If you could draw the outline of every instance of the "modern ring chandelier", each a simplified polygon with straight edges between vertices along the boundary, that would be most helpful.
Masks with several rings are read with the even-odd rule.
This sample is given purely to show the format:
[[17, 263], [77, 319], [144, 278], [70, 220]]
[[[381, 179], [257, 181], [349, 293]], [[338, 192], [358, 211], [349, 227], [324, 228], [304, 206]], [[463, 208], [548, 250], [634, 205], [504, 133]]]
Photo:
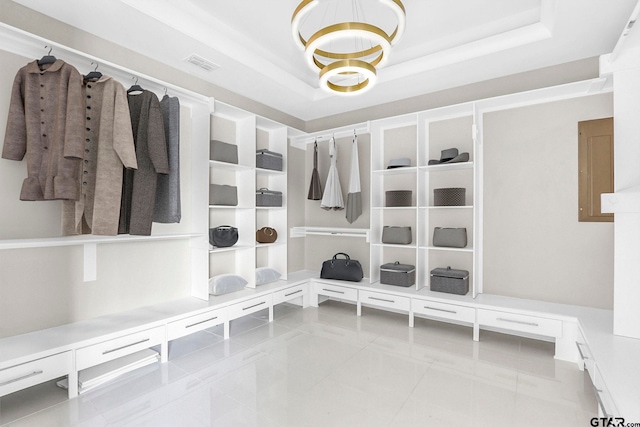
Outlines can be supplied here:
[[[291, 19], [292, 34], [295, 42], [304, 52], [306, 61], [314, 72], [319, 72], [319, 82], [321, 88], [335, 94], [346, 95], [360, 94], [370, 89], [375, 83], [377, 76], [377, 68], [383, 67], [388, 61], [392, 45], [396, 45], [404, 33], [406, 22], [405, 8], [401, 0], [377, 0], [384, 11], [389, 11], [394, 19], [395, 28], [390, 32], [383, 31], [379, 25], [365, 22], [365, 12], [359, 4], [359, 0], [352, 0], [349, 20], [342, 20], [336, 5], [334, 11], [325, 10], [322, 16], [317, 16], [314, 23], [312, 10], [321, 3], [328, 3], [332, 0], [303, 0], [296, 8]], [[330, 14], [337, 22], [324, 26], [325, 20]], [[333, 0], [344, 4], [345, 0]], [[303, 32], [310, 33], [307, 37]], [[376, 0], [365, 0], [371, 2]]]

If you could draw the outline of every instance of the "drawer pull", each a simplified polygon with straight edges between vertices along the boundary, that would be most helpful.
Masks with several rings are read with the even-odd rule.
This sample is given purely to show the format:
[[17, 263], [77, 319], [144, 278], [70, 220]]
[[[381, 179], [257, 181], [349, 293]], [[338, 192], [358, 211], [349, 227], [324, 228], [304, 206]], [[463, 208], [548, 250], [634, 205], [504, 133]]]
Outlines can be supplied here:
[[581, 346], [582, 344], [578, 342], [576, 342], [576, 345], [581, 358], [584, 362], [584, 360], [588, 360], [589, 358], [584, 355], [582, 351]]
[[43, 372], [42, 370], [38, 370], [26, 375], [13, 379], [0, 383], [0, 387], [1, 387], [26, 379], [42, 374]]
[[324, 291], [337, 293], [341, 294], [345, 294], [345, 292], [344, 291], [340, 291], [329, 289], [323, 288]]
[[602, 390], [597, 388], [598, 387], [594, 387], [595, 394], [598, 404], [603, 412], [603, 416], [606, 418], [611, 418], [612, 416], [613, 415], [607, 413], [606, 409], [600, 395], [601, 392], [602, 394]]
[[302, 292], [302, 289], [299, 289], [299, 290], [285, 294], [285, 298], [286, 297]]
[[443, 312], [454, 314], [457, 314], [457, 311], [453, 310], [444, 309], [427, 306], [424, 306], [425, 310], [426, 309]]
[[374, 300], [386, 302], [391, 303], [396, 303], [394, 302], [396, 301], [387, 299], [372, 297], [370, 295], [369, 299]]
[[219, 317], [218, 316], [205, 320], [201, 321], [185, 326], [185, 328], [188, 328], [199, 325], [200, 324], [215, 320]]
[[242, 309], [243, 311], [246, 310], [259, 306], [266, 303], [267, 302], [263, 301], [262, 302], [249, 306], [245, 307]]
[[130, 347], [149, 341], [150, 341], [150, 338], [147, 338], [142, 340], [129, 344], [113, 349], [104, 351], [102, 354], [105, 355], [114, 352]]
[[520, 324], [530, 326], [538, 327], [539, 325], [538, 323], [532, 322], [521, 321], [512, 319], [501, 318], [497, 318], [498, 321], [502, 321], [512, 323]]

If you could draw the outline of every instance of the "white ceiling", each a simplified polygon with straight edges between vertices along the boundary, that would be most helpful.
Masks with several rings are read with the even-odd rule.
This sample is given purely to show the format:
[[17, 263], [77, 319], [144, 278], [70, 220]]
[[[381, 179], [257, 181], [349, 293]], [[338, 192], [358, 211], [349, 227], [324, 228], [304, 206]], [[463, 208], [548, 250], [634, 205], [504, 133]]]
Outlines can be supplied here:
[[[234, 92], [306, 121], [494, 78], [600, 55], [611, 52], [624, 28], [637, 0], [403, 0], [407, 14], [407, 29], [400, 43], [394, 47], [388, 65], [378, 71], [378, 84], [366, 94], [347, 98], [326, 93], [318, 88], [317, 74], [308, 67], [292, 39], [290, 25], [291, 15], [300, 0], [106, 0], [98, 2], [82, 0], [13, 0], [18, 3], [73, 26], [138, 52]], [[184, 60], [194, 53], [221, 66], [218, 70], [207, 72]], [[368, 19], [380, 19], [381, 7], [366, 9], [367, 3], [376, 0], [358, 0], [369, 14]], [[332, 2], [347, 0], [321, 0], [330, 9]]]

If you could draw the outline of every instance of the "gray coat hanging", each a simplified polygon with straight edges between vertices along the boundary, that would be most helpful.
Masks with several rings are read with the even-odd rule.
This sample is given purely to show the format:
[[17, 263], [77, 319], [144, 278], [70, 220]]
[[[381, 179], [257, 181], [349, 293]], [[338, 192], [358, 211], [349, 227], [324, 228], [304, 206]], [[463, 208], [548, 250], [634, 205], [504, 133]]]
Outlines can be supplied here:
[[314, 165], [312, 173], [311, 178], [307, 199], [312, 200], [321, 200], [323, 195], [321, 183], [318, 170], [318, 151], [317, 140], [314, 144]]

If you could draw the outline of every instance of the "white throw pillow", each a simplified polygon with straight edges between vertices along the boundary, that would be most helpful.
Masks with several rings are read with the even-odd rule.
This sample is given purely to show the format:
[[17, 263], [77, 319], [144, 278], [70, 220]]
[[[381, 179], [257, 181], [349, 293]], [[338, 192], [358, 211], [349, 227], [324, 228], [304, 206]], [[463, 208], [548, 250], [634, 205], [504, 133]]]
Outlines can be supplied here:
[[260, 267], [256, 269], [256, 285], [261, 285], [272, 282], [276, 281], [282, 276], [279, 272], [271, 268], [267, 267]]
[[244, 288], [248, 283], [243, 277], [233, 274], [222, 274], [220, 275], [214, 276], [209, 279], [209, 293], [212, 295], [221, 295], [240, 290]]

